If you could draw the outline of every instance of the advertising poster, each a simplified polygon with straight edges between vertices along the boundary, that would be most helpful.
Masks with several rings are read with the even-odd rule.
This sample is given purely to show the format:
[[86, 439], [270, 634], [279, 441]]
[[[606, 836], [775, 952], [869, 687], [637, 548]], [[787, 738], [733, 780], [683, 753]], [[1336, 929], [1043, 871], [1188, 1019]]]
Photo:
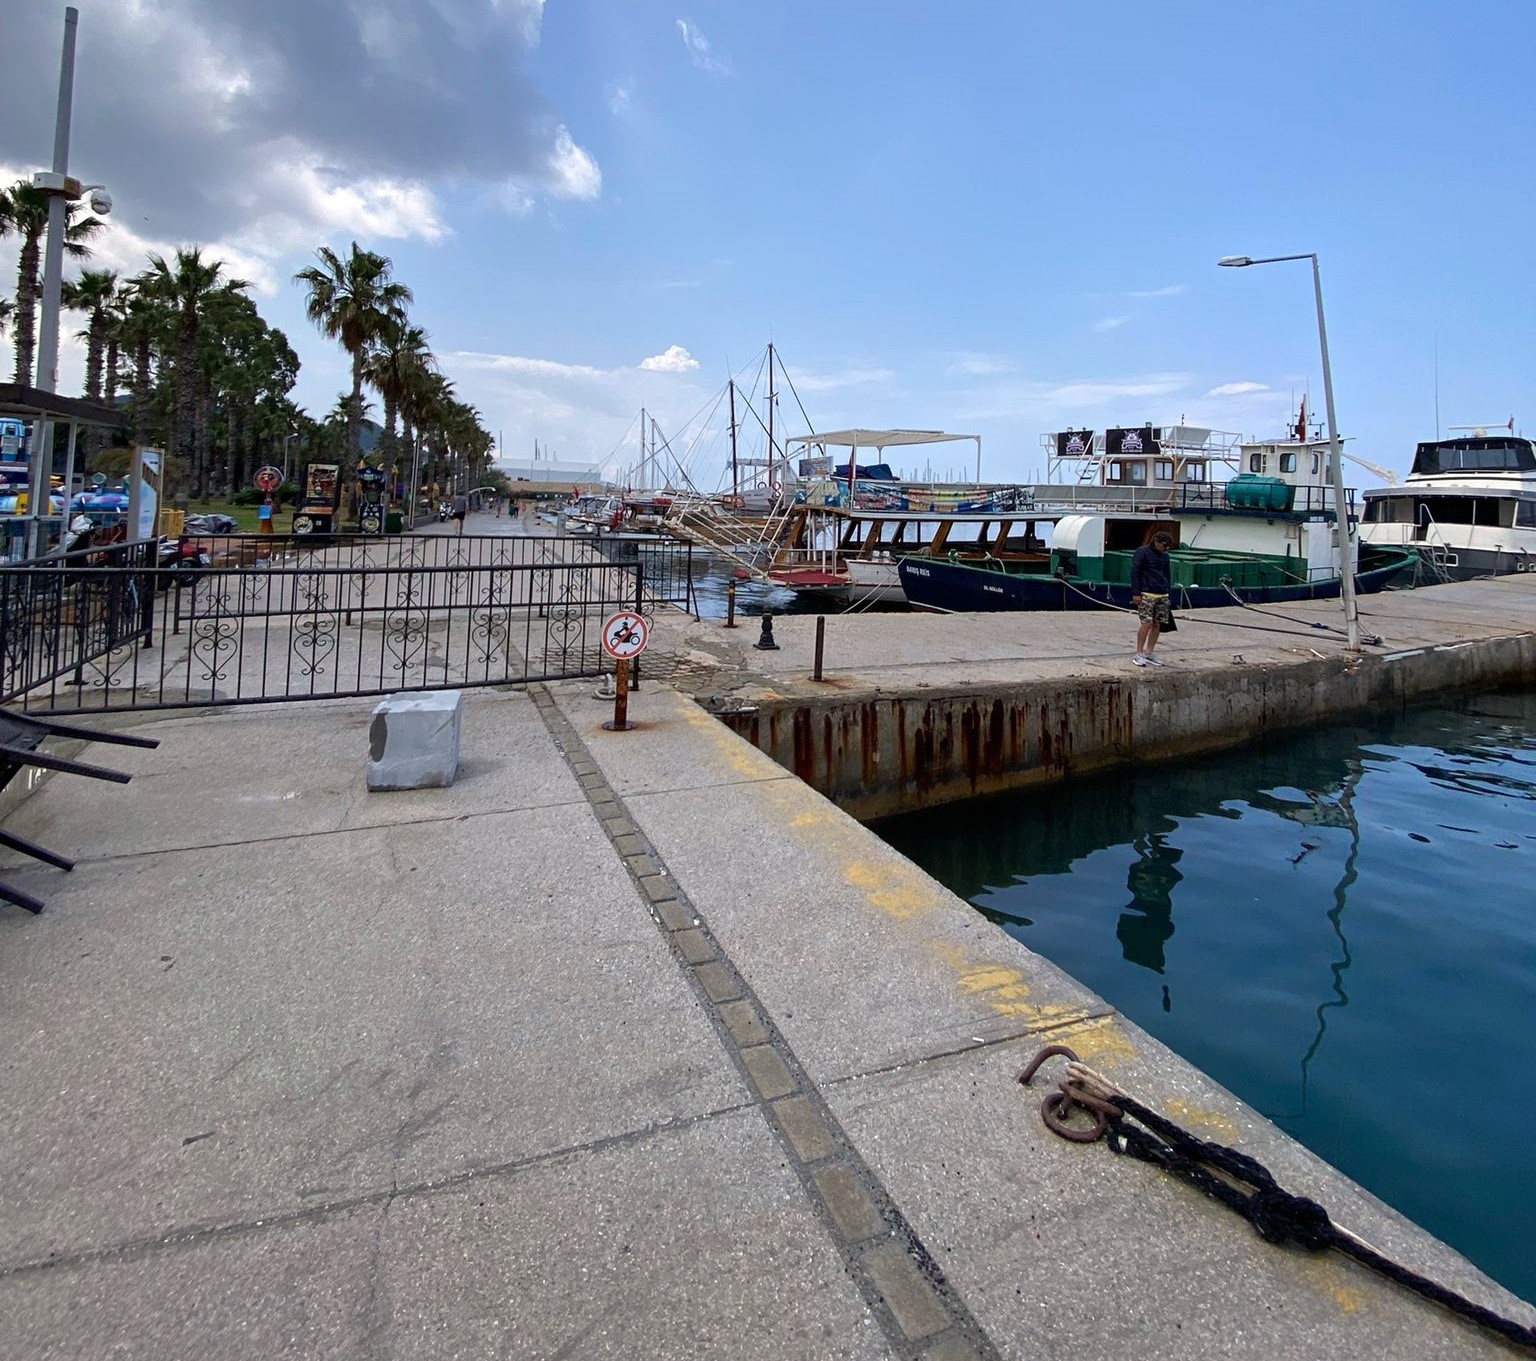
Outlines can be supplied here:
[[162, 454], [160, 450], [142, 447], [135, 450], [129, 485], [129, 526], [132, 537], [138, 540], [158, 538], [158, 531], [162, 475]]

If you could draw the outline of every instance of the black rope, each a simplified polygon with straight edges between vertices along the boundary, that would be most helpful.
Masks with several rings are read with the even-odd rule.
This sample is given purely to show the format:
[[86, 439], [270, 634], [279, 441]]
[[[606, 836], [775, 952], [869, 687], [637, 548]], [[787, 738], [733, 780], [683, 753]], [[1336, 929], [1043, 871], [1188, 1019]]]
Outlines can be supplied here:
[[[1192, 615], [1188, 612], [1196, 608], [1188, 604], [1187, 588], [1180, 587], [1185, 593], [1185, 604], [1180, 607], [1185, 612], [1181, 617], [1187, 620], [1191, 618], [1203, 625], [1233, 628], [1246, 631], [1256, 631], [1282, 636], [1313, 637], [1312, 633], [1290, 629], [1282, 630], [1273, 626], [1246, 624], [1231, 621]], [[1121, 606], [1106, 598], [1102, 599], [1079, 587], [1067, 578], [1058, 578], [1064, 586], [1100, 607], [1135, 614], [1134, 607]], [[1243, 608], [1298, 624], [1312, 630], [1327, 629], [1327, 625], [1291, 619], [1287, 616], [1273, 614], [1249, 605], [1238, 597], [1234, 597]]]
[[[1193, 1136], [1128, 1096], [1116, 1095], [1112, 1103], [1121, 1113], [1108, 1116], [1107, 1144], [1115, 1154], [1134, 1157], [1174, 1174], [1246, 1219], [1266, 1242], [1314, 1250], [1333, 1248], [1390, 1280], [1524, 1348], [1536, 1351], [1536, 1328], [1517, 1323], [1388, 1258], [1334, 1224], [1324, 1207], [1311, 1199], [1285, 1191], [1261, 1163], [1238, 1150]], [[1127, 1122], [1128, 1117], [1140, 1123], [1142, 1129]], [[1246, 1191], [1234, 1181], [1253, 1188]]]

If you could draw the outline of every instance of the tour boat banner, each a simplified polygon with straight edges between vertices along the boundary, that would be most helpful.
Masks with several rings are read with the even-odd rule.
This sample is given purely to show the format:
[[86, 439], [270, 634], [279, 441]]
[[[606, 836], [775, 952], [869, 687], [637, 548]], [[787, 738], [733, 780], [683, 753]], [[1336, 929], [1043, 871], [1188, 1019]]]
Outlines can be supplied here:
[[1075, 430], [1056, 433], [1055, 438], [1057, 457], [1065, 459], [1087, 457], [1091, 455], [1096, 434], [1090, 430]]
[[1153, 455], [1161, 452], [1160, 442], [1154, 437], [1154, 430], [1150, 425], [1137, 428], [1110, 428], [1105, 433], [1105, 455], [1111, 458], [1126, 456]]

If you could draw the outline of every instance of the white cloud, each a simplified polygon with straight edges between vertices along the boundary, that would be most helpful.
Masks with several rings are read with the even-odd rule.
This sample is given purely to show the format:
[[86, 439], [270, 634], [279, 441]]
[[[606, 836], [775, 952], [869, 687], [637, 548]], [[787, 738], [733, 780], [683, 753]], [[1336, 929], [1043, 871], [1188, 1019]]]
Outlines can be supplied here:
[[622, 118], [629, 116], [633, 110], [634, 82], [631, 77], [609, 83], [606, 92], [606, 99], [609, 110], [614, 116]]
[[1205, 394], [1209, 398], [1229, 397], [1260, 393], [1266, 393], [1271, 390], [1268, 385], [1252, 381], [1239, 381], [1219, 385]]
[[952, 376], [971, 376], [986, 377], [1012, 372], [1015, 366], [1009, 361], [1003, 358], [975, 352], [963, 352], [947, 367], [946, 372]]
[[555, 143], [549, 157], [547, 182], [550, 193], [556, 197], [590, 200], [598, 198], [601, 191], [601, 173], [595, 159], [584, 149], [576, 145], [567, 129], [562, 125], [556, 130]]
[[797, 390], [805, 392], [826, 392], [854, 386], [885, 383], [895, 376], [894, 371], [886, 368], [851, 368], [835, 372], [819, 374], [802, 370], [788, 370], [789, 378]]
[[679, 18], [676, 23], [691, 62], [698, 69], [715, 77], [727, 77], [734, 74], [730, 60], [716, 54], [709, 41], [695, 23], [685, 18]]
[[700, 366], [698, 361], [692, 357], [686, 349], [677, 345], [671, 345], [663, 353], [643, 359], [639, 365], [640, 369], [652, 372], [678, 373], [696, 371]]
[[1175, 284], [1149, 290], [1132, 290], [1125, 295], [1137, 299], [1155, 299], [1180, 295], [1186, 291], [1186, 286], [1182, 284]]
[[[542, 447], [574, 459], [609, 463], [617, 476], [638, 457], [638, 437], [633, 423], [643, 405], [654, 417], [682, 454], [691, 441], [679, 438], [689, 420], [709, 405], [710, 398], [691, 377], [696, 362], [676, 345], [655, 359], [681, 356], [680, 367], [657, 370], [642, 363], [609, 368], [534, 357], [466, 351], [444, 353], [443, 368], [455, 378], [460, 396], [478, 407], [503, 436], [509, 456], [527, 456], [536, 438]], [[711, 466], [707, 481], [712, 490], [719, 471]]]
[[1107, 316], [1093, 323], [1092, 329], [1097, 332], [1104, 333], [1117, 329], [1125, 325], [1133, 318], [1129, 315]]
[[[450, 233], [438, 195], [449, 186], [490, 187], [509, 211], [524, 212], [541, 198], [591, 201], [602, 194], [598, 163], [557, 117], [523, 70], [538, 40], [543, 0], [331, 0], [221, 0], [215, 7], [184, 0], [119, 0], [83, 15], [75, 110], [77, 173], [112, 181], [121, 221], [145, 242], [209, 242], [220, 254], [254, 261], [246, 275], [280, 277], [320, 242], [443, 241]], [[5, 36], [10, 68], [41, 73], [57, 65], [57, 14], [44, 6], [24, 6]], [[52, 106], [46, 98], [23, 98], [0, 124], [0, 161], [22, 164], [49, 144]]]

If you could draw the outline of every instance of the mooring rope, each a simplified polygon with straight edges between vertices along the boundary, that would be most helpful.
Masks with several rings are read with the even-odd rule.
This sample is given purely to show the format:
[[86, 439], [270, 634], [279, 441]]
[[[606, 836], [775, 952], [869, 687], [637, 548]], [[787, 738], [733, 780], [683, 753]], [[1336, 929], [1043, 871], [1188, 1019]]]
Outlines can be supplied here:
[[[1137, 1158], [1175, 1175], [1246, 1219], [1266, 1242], [1318, 1251], [1331, 1248], [1515, 1345], [1536, 1352], [1536, 1327], [1520, 1324], [1391, 1259], [1356, 1234], [1334, 1223], [1319, 1202], [1285, 1191], [1260, 1161], [1233, 1148], [1196, 1137], [1147, 1107], [1082, 1062], [1067, 1046], [1049, 1045], [1039, 1052], [1018, 1079], [1025, 1086], [1046, 1060], [1056, 1054], [1068, 1058], [1065, 1078], [1042, 1101], [1042, 1119], [1050, 1130], [1076, 1142], [1095, 1142], [1102, 1136], [1113, 1154]], [[1093, 1122], [1087, 1129], [1066, 1124], [1075, 1107], [1091, 1115]]]

